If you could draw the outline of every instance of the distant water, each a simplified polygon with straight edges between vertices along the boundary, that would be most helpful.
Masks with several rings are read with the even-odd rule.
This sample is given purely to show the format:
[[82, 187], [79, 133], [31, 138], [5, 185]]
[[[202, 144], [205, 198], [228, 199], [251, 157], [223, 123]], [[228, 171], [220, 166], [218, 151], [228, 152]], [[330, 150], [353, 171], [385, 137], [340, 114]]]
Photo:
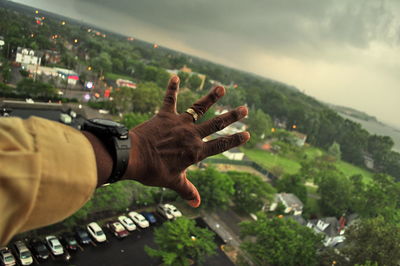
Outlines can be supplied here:
[[400, 152], [400, 130], [397, 130], [389, 126], [375, 122], [371, 121], [366, 121], [359, 119], [340, 113], [339, 113], [341, 116], [348, 119], [361, 124], [364, 129], [365, 129], [372, 134], [388, 136], [390, 136], [393, 140], [395, 144], [393, 149], [398, 152]]

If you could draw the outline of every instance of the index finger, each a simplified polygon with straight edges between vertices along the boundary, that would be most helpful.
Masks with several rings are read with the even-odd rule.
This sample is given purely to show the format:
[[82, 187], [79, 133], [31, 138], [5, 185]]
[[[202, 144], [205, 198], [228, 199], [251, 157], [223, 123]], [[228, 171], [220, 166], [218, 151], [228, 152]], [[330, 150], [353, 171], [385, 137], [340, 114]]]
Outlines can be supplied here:
[[176, 108], [177, 96], [179, 88], [179, 81], [180, 81], [178, 76], [173, 76], [170, 80], [167, 88], [166, 93], [161, 111], [176, 113]]
[[[211, 106], [215, 103], [225, 94], [225, 90], [223, 86], [218, 86], [214, 88], [213, 87], [209, 93], [198, 100], [194, 103], [191, 107], [198, 115], [199, 118], [204, 115]], [[190, 114], [186, 113], [182, 114], [185, 115], [189, 118], [190, 122], [191, 120], [192, 122], [193, 118]]]

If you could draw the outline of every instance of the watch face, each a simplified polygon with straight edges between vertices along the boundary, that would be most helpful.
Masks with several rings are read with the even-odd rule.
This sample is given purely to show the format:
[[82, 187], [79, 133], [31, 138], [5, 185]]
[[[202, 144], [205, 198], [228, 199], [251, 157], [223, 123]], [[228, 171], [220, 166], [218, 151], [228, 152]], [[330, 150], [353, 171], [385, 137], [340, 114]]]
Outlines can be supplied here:
[[117, 127], [123, 127], [125, 126], [121, 124], [110, 120], [102, 119], [91, 119], [92, 122], [98, 124], [106, 126]]

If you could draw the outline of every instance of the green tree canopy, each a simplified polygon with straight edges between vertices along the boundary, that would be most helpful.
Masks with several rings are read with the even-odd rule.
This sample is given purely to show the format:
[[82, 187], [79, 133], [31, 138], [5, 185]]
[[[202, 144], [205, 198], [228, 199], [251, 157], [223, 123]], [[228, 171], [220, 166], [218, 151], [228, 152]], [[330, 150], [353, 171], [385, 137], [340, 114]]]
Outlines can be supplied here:
[[278, 217], [268, 218], [265, 213], [260, 212], [257, 216], [257, 221], [248, 221], [240, 223], [241, 231], [241, 235], [244, 240], [240, 247], [249, 254], [256, 265], [298, 266], [302, 265], [307, 266], [317, 265], [318, 260], [317, 253], [317, 249], [321, 247], [322, 237], [316, 234], [309, 228], [301, 225], [291, 219], [279, 218]]
[[319, 201], [320, 208], [325, 215], [330, 216], [334, 216], [338, 217], [350, 210], [353, 202], [352, 197], [353, 199], [352, 188], [351, 183], [348, 178], [344, 176], [341, 172], [337, 171], [325, 171], [317, 183], [318, 187], [318, 192], [321, 197]]
[[120, 122], [128, 128], [132, 128], [150, 119], [152, 117], [148, 114], [134, 113], [126, 113], [128, 114], [124, 114]]
[[258, 176], [243, 172], [237, 172], [231, 171], [226, 174], [231, 177], [234, 182], [235, 193], [233, 199], [236, 206], [239, 210], [244, 211], [250, 213], [255, 213], [261, 210], [264, 204], [271, 200], [273, 195], [276, 191], [271, 185], [263, 180]]
[[222, 173], [211, 167], [209, 167], [205, 170], [192, 171], [188, 173], [188, 177], [197, 188], [202, 198], [202, 206], [206, 208], [214, 209], [219, 208], [225, 208], [228, 204], [235, 191], [234, 187], [234, 183], [230, 177], [226, 174]]
[[214, 241], [214, 233], [210, 230], [198, 227], [195, 225], [195, 221], [182, 217], [172, 221], [165, 222], [161, 227], [154, 229], [154, 242], [158, 245], [158, 249], [155, 249], [145, 246], [145, 250], [150, 257], [160, 257], [165, 265], [174, 265], [181, 266], [192, 265], [191, 260], [198, 264], [202, 264], [207, 257], [214, 254], [217, 247]]
[[251, 139], [249, 141], [247, 145], [250, 146], [254, 146], [262, 140], [266, 135], [270, 134], [273, 123], [271, 117], [260, 109], [256, 109], [252, 108], [249, 113], [247, 120], [244, 122], [248, 125], [248, 129], [251, 135]]
[[[336, 254], [338, 265], [353, 265], [357, 264], [364, 265], [397, 265], [400, 260], [400, 225], [386, 220], [381, 216], [368, 219], [362, 219], [347, 229], [345, 235], [346, 239], [345, 246], [340, 251], [340, 255]], [[368, 261], [374, 263], [367, 264]]]
[[189, 78], [187, 82], [188, 87], [192, 90], [197, 90], [200, 86], [202, 82], [202, 81], [198, 76], [197, 74], [192, 74]]
[[336, 142], [335, 142], [329, 147], [328, 152], [328, 154], [332, 156], [337, 160], [340, 160], [341, 158], [341, 154], [340, 145]]

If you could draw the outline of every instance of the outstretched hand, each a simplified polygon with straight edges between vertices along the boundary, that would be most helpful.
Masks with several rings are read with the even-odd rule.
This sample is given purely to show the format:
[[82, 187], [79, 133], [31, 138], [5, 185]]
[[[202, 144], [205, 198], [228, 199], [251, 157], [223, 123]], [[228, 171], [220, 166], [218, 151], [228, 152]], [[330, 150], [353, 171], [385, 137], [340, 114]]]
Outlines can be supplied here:
[[[187, 167], [208, 157], [225, 151], [249, 141], [250, 136], [248, 132], [244, 132], [218, 138], [207, 142], [202, 141], [204, 137], [208, 136], [245, 117], [249, 111], [243, 106], [200, 124], [195, 124], [193, 116], [186, 112], [178, 115], [176, 108], [177, 98], [179, 87], [179, 78], [174, 76], [169, 83], [162, 108], [155, 116], [148, 121], [130, 130], [130, 134], [132, 142], [131, 156], [125, 178], [134, 179], [146, 185], [166, 187], [174, 190], [193, 207], [199, 207], [201, 199], [196, 187], [188, 180], [186, 174]], [[212, 89], [208, 94], [197, 101], [191, 107], [200, 117], [217, 101], [225, 94], [225, 90], [221, 85]]]

